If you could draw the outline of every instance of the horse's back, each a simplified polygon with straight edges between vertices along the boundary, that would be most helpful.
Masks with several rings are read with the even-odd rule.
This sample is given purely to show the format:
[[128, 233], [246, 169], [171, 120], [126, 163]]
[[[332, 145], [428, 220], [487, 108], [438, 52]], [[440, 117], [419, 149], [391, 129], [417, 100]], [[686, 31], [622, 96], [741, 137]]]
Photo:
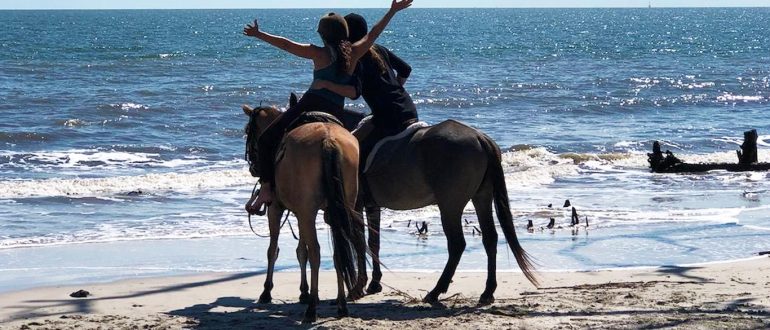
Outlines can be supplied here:
[[422, 129], [422, 133], [414, 142], [426, 148], [438, 148], [443, 151], [453, 152], [453, 154], [447, 156], [475, 156], [484, 151], [479, 142], [479, 138], [483, 136], [483, 133], [461, 122], [450, 119], [437, 124]]
[[423, 172], [425, 172], [428, 183], [440, 194], [448, 191], [452, 194], [460, 193], [462, 189], [466, 191], [465, 195], [470, 196], [476, 191], [486, 172], [488, 160], [488, 152], [480, 140], [487, 137], [477, 130], [460, 122], [453, 120], [447, 120], [425, 129], [425, 133], [413, 142], [419, 146], [420, 155], [423, 160], [420, 165]]
[[324, 161], [324, 153], [329, 151], [331, 147], [339, 151], [339, 162], [345, 185], [346, 195], [353, 196], [357, 195], [358, 142], [346, 129], [336, 124], [328, 123], [308, 123], [294, 129], [286, 134], [278, 158], [278, 164], [276, 168], [276, 189], [280, 199], [287, 208], [296, 212], [296, 208], [309, 206], [324, 207], [325, 199], [321, 190]]
[[384, 163], [378, 165], [378, 171], [366, 174], [372, 194], [376, 202], [382, 206], [393, 209], [411, 209], [436, 204], [441, 194], [451, 191], [459, 192], [463, 197], [471, 195], [483, 178], [487, 165], [488, 158], [484, 149], [479, 140], [483, 135], [475, 129], [455, 120], [447, 120], [438, 124], [417, 130], [410, 138], [399, 146]]

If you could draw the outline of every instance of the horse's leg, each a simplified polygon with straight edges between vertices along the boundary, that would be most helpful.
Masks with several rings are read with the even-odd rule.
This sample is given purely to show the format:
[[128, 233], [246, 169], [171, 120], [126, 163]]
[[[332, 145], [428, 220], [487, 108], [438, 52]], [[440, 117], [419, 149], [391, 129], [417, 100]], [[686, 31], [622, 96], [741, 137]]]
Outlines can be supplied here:
[[310, 301], [309, 288], [308, 284], [306, 271], [308, 260], [308, 252], [307, 247], [301, 236], [296, 250], [297, 256], [298, 261], [300, 265], [300, 270], [301, 278], [300, 289], [301, 293], [298, 301], [302, 304], [308, 304]]
[[315, 224], [315, 219], [317, 214], [317, 210], [314, 212], [309, 212], [305, 214], [298, 212], [295, 213], [298, 219], [298, 225], [300, 233], [300, 237], [301, 241], [305, 247], [311, 270], [310, 291], [308, 305], [302, 323], [314, 323], [317, 319], [317, 306], [319, 302], [318, 293], [318, 282], [320, 263], [320, 247], [318, 242]]
[[[347, 317], [349, 314], [347, 306], [347, 301], [345, 295], [345, 283], [342, 268], [344, 266], [337, 264], [337, 255], [333, 251], [333, 260], [337, 276], [337, 280], [338, 294], [336, 300], [337, 306], [338, 308], [337, 313], [338, 317]], [[328, 213], [324, 213], [324, 217], [326, 218]]]
[[446, 237], [449, 256], [447, 263], [434, 289], [429, 292], [422, 301], [433, 304], [438, 302], [438, 296], [447, 291], [466, 245], [462, 229], [461, 219], [463, 208], [468, 201], [460, 203], [440, 203], [439, 207], [441, 214], [442, 227]]
[[492, 211], [492, 194], [490, 185], [483, 185], [482, 188], [472, 200], [478, 218], [479, 224], [481, 228], [482, 240], [488, 259], [488, 274], [485, 289], [479, 300], [479, 305], [486, 305], [491, 304], [495, 301], [494, 294], [497, 286], [496, 277], [496, 256], [498, 236], [494, 223]]
[[[365, 237], [365, 225], [363, 219], [357, 216], [353, 216], [354, 221], [351, 225], [354, 230], [360, 233], [362, 239], [360, 244], [356, 244], [357, 261], [359, 270], [356, 282], [349, 292], [348, 299], [352, 301], [362, 298], [364, 295], [364, 288], [368, 280], [367, 276], [366, 253], [366, 247], [363, 241], [363, 237]], [[354, 210], [358, 215], [362, 214], [363, 208], [362, 198], [358, 198]]]
[[382, 291], [381, 280], [382, 275], [380, 267], [379, 250], [380, 252], [380, 232], [381, 210], [379, 206], [366, 207], [366, 211], [368, 226], [368, 246], [372, 254], [372, 261], [373, 267], [372, 276], [372, 280], [366, 290], [367, 294], [374, 294]]
[[267, 253], [268, 264], [266, 280], [265, 280], [263, 293], [259, 297], [258, 303], [266, 304], [271, 302], [272, 298], [271, 295], [271, 291], [273, 287], [273, 281], [274, 267], [280, 250], [277, 243], [280, 232], [280, 221], [284, 210], [277, 205], [277, 203], [268, 208], [268, 220], [270, 241]]
[[[359, 293], [360, 297], [354, 297], [357, 299], [364, 296], [364, 288], [368, 280], [366, 270], [366, 249], [365, 245], [360, 247], [356, 247], [358, 254], [358, 279], [353, 290]], [[363, 198], [359, 193], [359, 197], [356, 200], [356, 206], [353, 210], [358, 214], [363, 214], [364, 206]], [[355, 229], [361, 233], [361, 237], [365, 237], [365, 233], [366, 225], [362, 219], [353, 224]], [[355, 300], [353, 296], [353, 292], [350, 292], [350, 296], [351, 300]]]

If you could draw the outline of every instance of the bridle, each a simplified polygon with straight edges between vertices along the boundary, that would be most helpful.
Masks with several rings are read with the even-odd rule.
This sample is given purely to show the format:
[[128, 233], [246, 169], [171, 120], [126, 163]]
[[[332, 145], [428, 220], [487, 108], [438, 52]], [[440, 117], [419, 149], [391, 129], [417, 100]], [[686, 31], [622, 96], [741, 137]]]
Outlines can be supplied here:
[[256, 171], [252, 169], [256, 161], [256, 156], [254, 160], [251, 159], [250, 154], [256, 155], [256, 151], [254, 149], [256, 143], [259, 137], [257, 123], [257, 118], [261, 112], [263, 112], [266, 108], [261, 106], [261, 101], [260, 106], [254, 109], [249, 115], [249, 122], [248, 122], [245, 130], [247, 135], [246, 140], [244, 158], [249, 164], [249, 170], [252, 176], [256, 177], [259, 176]]
[[[257, 118], [261, 112], [265, 111], [268, 107], [263, 107], [261, 101], [260, 105], [249, 114], [250, 119], [246, 127], [247, 138], [244, 158], [249, 164], [249, 170], [252, 176], [258, 176], [252, 168], [254, 162], [249, 155], [251, 153], [257, 154], [253, 149], [259, 136], [257, 133], [258, 129], [257, 124]], [[288, 219], [290, 213], [287, 209], [286, 212], [285, 217], [279, 228], [279, 231], [288, 221], [293, 237], [298, 240], [298, 238], [293, 229], [291, 223]], [[257, 237], [267, 238], [270, 236], [264, 236], [257, 233], [252, 226], [251, 218], [251, 214], [248, 214], [248, 220], [249, 226], [251, 230]], [[252, 196], [256, 193], [259, 182], [257, 182], [252, 191]]]

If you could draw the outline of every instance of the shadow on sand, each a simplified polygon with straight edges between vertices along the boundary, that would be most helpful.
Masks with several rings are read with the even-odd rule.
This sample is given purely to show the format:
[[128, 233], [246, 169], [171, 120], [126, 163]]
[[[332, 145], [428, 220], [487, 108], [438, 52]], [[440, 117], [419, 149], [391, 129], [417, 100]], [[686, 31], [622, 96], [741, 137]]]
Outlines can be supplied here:
[[[2, 306], [5, 308], [17, 310], [10, 318], [10, 321], [27, 318], [40, 317], [48, 317], [72, 314], [89, 314], [94, 312], [94, 304], [100, 301], [111, 300], [119, 300], [166, 293], [207, 286], [230, 281], [235, 281], [257, 276], [264, 275], [267, 271], [262, 271], [239, 273], [228, 275], [214, 279], [168, 286], [150, 290], [139, 291], [131, 294], [89, 298], [81, 299], [64, 299], [28, 300], [24, 301], [22, 305], [14, 306]], [[55, 310], [58, 312], [45, 312], [49, 310]], [[276, 267], [276, 271], [283, 270]]]
[[[349, 303], [350, 317], [343, 320], [336, 318], [336, 306], [328, 300], [318, 305], [318, 322], [311, 325], [302, 325], [301, 321], [306, 307], [293, 299], [286, 301], [275, 299], [273, 304], [259, 304], [251, 297], [224, 296], [207, 303], [194, 302], [189, 306], [169, 311], [158, 310], [159, 313], [186, 318], [185, 328], [204, 329], [224, 329], [341, 328], [416, 328], [421, 329], [441, 327], [444, 321], [457, 326], [486, 324], [491, 321], [500, 321], [513, 327], [543, 320], [557, 318], [577, 327], [628, 327], [628, 319], [634, 319], [639, 328], [682, 327], [707, 328], [727, 326], [730, 321], [738, 328], [770, 327], [770, 311], [758, 309], [752, 297], [747, 294], [714, 297], [714, 301], [706, 301], [703, 305], [695, 306], [688, 303], [686, 292], [676, 288], [682, 285], [718, 285], [719, 283], [691, 274], [696, 267], [671, 267], [661, 267], [658, 272], [686, 281], [637, 281], [541, 288], [532, 292], [522, 292], [518, 297], [498, 300], [492, 306], [476, 306], [477, 297], [465, 297], [459, 294], [445, 297], [436, 305], [425, 304], [403, 292], [382, 293], [373, 297], [375, 302]], [[94, 305], [99, 301], [124, 299], [129, 308], [131, 298], [188, 290], [192, 288], [207, 289], [215, 284], [263, 275], [263, 271], [227, 275], [209, 280], [185, 283], [144, 290], [124, 295], [78, 299], [27, 300], [17, 306], [3, 306], [16, 310], [12, 318], [16, 320], [32, 317], [57, 317], [70, 314], [94, 314]], [[643, 296], [642, 292], [651, 287], [665, 288], [663, 292], [653, 296]]]
[[[572, 310], [556, 311], [536, 303], [527, 302], [525, 298], [510, 299], [502, 300], [491, 306], [475, 306], [475, 299], [456, 297], [443, 300], [441, 304], [431, 306], [426, 304], [390, 300], [374, 303], [349, 303], [351, 316], [344, 320], [336, 318], [336, 307], [329, 301], [322, 302], [318, 309], [319, 321], [308, 325], [300, 324], [306, 306], [298, 303], [258, 304], [252, 300], [235, 297], [222, 297], [211, 303], [195, 305], [183, 309], [172, 311], [168, 314], [189, 318], [195, 321], [194, 329], [214, 329], [231, 328], [235, 329], [332, 328], [403, 327], [408, 328], [429, 328], [440, 326], [446, 319], [453, 318], [462, 319], [466, 316], [474, 318], [504, 319], [514, 325], [520, 321], [544, 318], [587, 319], [604, 319], [602, 327], [627, 327], [629, 318], [647, 318], [646, 324], [639, 324], [640, 328], [659, 328], [710, 325], [712, 321], [721, 322], [727, 314], [740, 314], [747, 319], [770, 317], [770, 312], [756, 311], [747, 313], [738, 309], [750, 301], [743, 299], [727, 302], [727, 308], [719, 309], [689, 308], [674, 306], [663, 306], [657, 309], [644, 308], [640, 306], [630, 306], [626, 309], [618, 310]], [[745, 328], [740, 323], [736, 323], [737, 328]]]

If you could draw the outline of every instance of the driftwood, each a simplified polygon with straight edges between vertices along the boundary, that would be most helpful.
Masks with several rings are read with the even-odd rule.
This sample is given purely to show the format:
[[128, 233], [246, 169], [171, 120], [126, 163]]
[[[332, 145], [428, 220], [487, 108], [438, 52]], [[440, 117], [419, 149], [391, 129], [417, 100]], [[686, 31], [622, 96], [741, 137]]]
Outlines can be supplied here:
[[757, 147], [757, 143], [758, 135], [756, 130], [752, 130], [744, 132], [744, 143], [740, 146], [741, 150], [737, 151], [737, 155], [739, 159], [739, 164], [747, 165], [756, 163], [758, 162]]
[[648, 160], [652, 172], [661, 173], [704, 172], [714, 170], [724, 170], [732, 172], [755, 171], [766, 171], [770, 170], [770, 163], [758, 163], [757, 148], [757, 143], [758, 135], [755, 129], [744, 133], [744, 141], [740, 149], [737, 153], [739, 159], [738, 163], [685, 163], [678, 158], [670, 151], [662, 152], [659, 142], [655, 141], [653, 145], [653, 152], [648, 154]]

